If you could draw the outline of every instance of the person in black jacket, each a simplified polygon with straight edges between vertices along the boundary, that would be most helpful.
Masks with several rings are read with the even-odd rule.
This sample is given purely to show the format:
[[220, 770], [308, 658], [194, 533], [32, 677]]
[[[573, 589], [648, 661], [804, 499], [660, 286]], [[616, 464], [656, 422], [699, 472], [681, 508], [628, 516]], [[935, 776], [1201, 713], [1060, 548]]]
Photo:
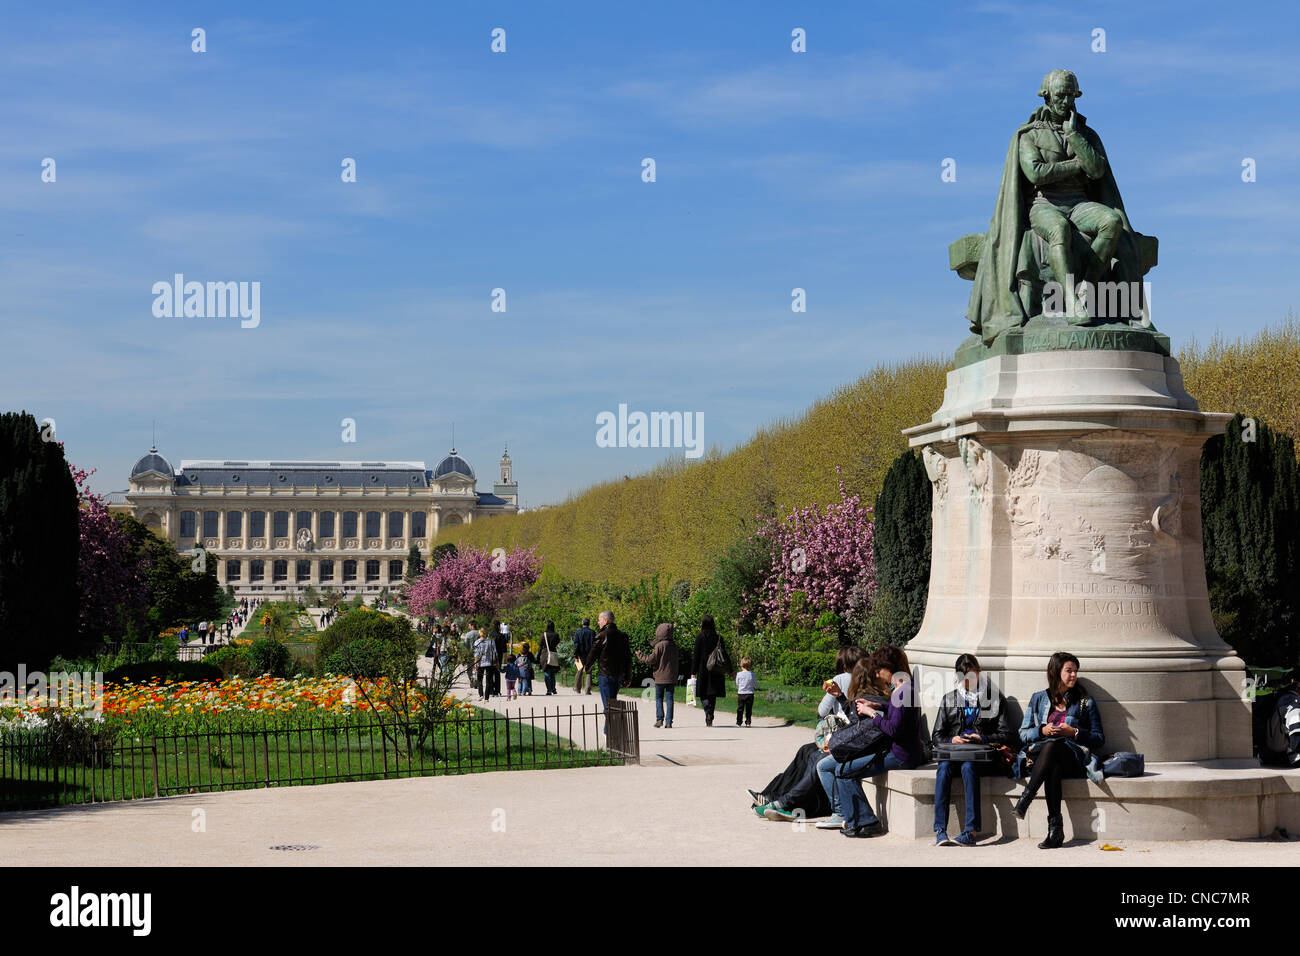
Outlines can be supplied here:
[[[932, 742], [935, 747], [951, 743], [982, 743], [997, 747], [1010, 744], [1017, 739], [1005, 698], [999, 690], [994, 700], [989, 682], [981, 682], [981, 669], [978, 661], [972, 654], [961, 654], [956, 661], [957, 687], [943, 698], [934, 723]], [[1000, 762], [940, 761], [937, 766], [934, 827], [937, 846], [951, 845], [974, 846], [981, 826], [980, 776], [1004, 768]], [[965, 800], [964, 830], [954, 842], [948, 839], [947, 828], [952, 777], [955, 772], [960, 772], [963, 779]]]
[[[716, 629], [712, 615], [705, 615], [702, 619], [699, 633], [696, 639], [693, 658], [692, 675], [696, 680], [696, 696], [702, 699], [707, 726], [713, 726], [716, 700], [726, 696], [726, 680], [733, 672], [732, 662], [726, 647]], [[709, 671], [708, 660], [715, 649], [720, 647], [723, 659], [723, 671]]]
[[590, 627], [590, 618], [583, 618], [581, 627], [574, 632], [573, 639], [574, 649], [573, 653], [576, 669], [574, 693], [584, 693], [591, 695], [591, 678], [590, 671], [586, 669], [585, 661], [590, 652], [596, 633]]
[[620, 685], [627, 686], [631, 684], [631, 655], [629, 637], [617, 628], [611, 611], [602, 611], [597, 618], [600, 627], [584, 662], [585, 668], [589, 671], [598, 664], [599, 668], [598, 683], [603, 709], [607, 711], [609, 700], [616, 699]]

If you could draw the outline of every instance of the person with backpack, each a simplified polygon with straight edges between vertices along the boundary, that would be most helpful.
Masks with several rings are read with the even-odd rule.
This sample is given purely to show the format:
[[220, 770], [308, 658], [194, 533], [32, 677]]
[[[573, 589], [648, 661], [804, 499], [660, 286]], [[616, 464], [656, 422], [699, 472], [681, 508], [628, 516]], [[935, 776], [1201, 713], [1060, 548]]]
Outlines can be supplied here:
[[1061, 812], [1062, 778], [1087, 776], [1098, 784], [1104, 779], [1097, 755], [1105, 740], [1099, 711], [1093, 698], [1078, 681], [1079, 660], [1072, 653], [1056, 652], [1049, 660], [1047, 667], [1048, 688], [1033, 693], [1018, 734], [1023, 745], [1016, 761], [1014, 776], [1020, 777], [1028, 766], [1032, 769], [1024, 792], [1013, 808], [1016, 818], [1023, 820], [1039, 789], [1045, 787], [1048, 813], [1047, 837], [1037, 847], [1044, 849], [1058, 848], [1064, 844], [1063, 818]]
[[721, 636], [717, 632], [712, 615], [705, 615], [702, 619], [699, 633], [696, 638], [693, 658], [692, 677], [696, 679], [696, 694], [702, 701], [706, 718], [706, 726], [713, 726], [717, 699], [726, 697], [726, 681], [733, 671], [731, 660]]
[[[976, 656], [967, 653], [959, 656], [955, 664], [958, 685], [942, 699], [932, 733], [932, 742], [935, 747], [948, 744], [983, 744], [995, 748], [1004, 748], [1015, 741], [1014, 729], [1005, 698], [999, 690], [994, 701], [987, 682], [981, 685], [981, 669]], [[999, 773], [1005, 776], [1010, 767], [995, 756], [993, 761], [938, 761], [936, 774], [934, 828], [937, 846], [949, 845], [974, 846], [981, 826], [980, 776]], [[965, 801], [964, 829], [955, 841], [949, 841], [947, 830], [952, 778], [956, 772], [962, 776]]]
[[557, 695], [556, 684], [556, 675], [560, 669], [560, 658], [558, 649], [560, 640], [553, 621], [548, 621], [544, 632], [539, 641], [538, 654], [538, 660], [542, 667], [547, 696]]
[[655, 685], [656, 727], [672, 728], [674, 709], [674, 691], [678, 676], [678, 649], [673, 638], [674, 624], [665, 622], [658, 625], [655, 633], [653, 650], [649, 654], [637, 653], [639, 659], [651, 667], [653, 681]]

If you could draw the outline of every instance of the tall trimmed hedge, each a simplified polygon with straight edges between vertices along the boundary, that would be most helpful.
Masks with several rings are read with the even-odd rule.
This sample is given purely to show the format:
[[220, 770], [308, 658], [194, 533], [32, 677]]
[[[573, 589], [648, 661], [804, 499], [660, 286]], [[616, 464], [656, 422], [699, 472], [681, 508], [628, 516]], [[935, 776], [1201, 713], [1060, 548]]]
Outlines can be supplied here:
[[925, 613], [930, 569], [932, 528], [931, 485], [920, 458], [909, 450], [897, 456], [886, 475], [874, 507], [875, 527], [874, 542], [878, 595], [890, 595], [895, 602], [896, 642], [901, 646], [919, 631]]
[[1212, 609], [1220, 634], [1248, 664], [1260, 666], [1296, 665], [1300, 649], [1297, 630], [1300, 606], [1300, 498], [1293, 438], [1270, 429], [1262, 420], [1255, 421], [1253, 437], [1240, 413], [1227, 426], [1224, 434], [1210, 438], [1203, 448], [1200, 473], [1204, 552]]
[[30, 670], [43, 669], [53, 655], [78, 652], [79, 591], [77, 583], [80, 541], [77, 491], [60, 443], [42, 439], [41, 427], [30, 413], [0, 413], [0, 669], [16, 673], [19, 662]]

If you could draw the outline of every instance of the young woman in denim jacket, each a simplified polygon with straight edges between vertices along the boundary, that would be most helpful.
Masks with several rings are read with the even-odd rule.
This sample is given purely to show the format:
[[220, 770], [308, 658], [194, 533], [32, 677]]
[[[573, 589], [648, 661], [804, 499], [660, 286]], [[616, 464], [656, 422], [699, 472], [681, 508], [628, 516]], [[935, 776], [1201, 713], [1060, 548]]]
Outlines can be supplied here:
[[1016, 761], [1015, 776], [1021, 777], [1026, 764], [1032, 764], [1025, 792], [1014, 807], [1015, 816], [1023, 820], [1038, 790], [1045, 785], [1048, 814], [1048, 835], [1038, 846], [1045, 849], [1060, 847], [1064, 841], [1061, 807], [1061, 779], [1087, 776], [1094, 780], [1100, 780], [1100, 769], [1095, 752], [1105, 743], [1101, 720], [1095, 701], [1078, 681], [1079, 661], [1073, 654], [1058, 652], [1051, 657], [1047, 666], [1048, 689], [1034, 693], [1026, 710], [1019, 733], [1023, 747]]

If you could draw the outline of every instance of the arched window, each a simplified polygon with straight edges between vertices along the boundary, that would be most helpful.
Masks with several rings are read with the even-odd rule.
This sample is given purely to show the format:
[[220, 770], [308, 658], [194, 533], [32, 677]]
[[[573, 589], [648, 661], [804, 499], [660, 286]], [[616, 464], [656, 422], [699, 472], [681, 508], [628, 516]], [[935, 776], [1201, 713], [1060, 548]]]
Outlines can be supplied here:
[[214, 510], [205, 510], [203, 513], [203, 536], [214, 538], [218, 536], [218, 531], [219, 513]]
[[195, 532], [196, 516], [194, 511], [185, 510], [180, 513], [180, 526], [179, 533], [180, 537], [187, 538], [195, 537]]
[[250, 563], [250, 582], [261, 582], [264, 578], [264, 562], [261, 560], [252, 560]]
[[242, 537], [242, 512], [238, 511], [228, 511], [226, 514], [226, 533], [228, 537]]
[[240, 580], [242, 572], [242, 561], [238, 560], [228, 560], [226, 563], [226, 578], [228, 582]]
[[249, 533], [251, 537], [260, 538], [265, 536], [265, 529], [266, 513], [263, 511], [253, 511], [250, 513], [249, 526]]
[[352, 511], [343, 512], [342, 529], [342, 535], [345, 537], [357, 537], [358, 512]]
[[357, 577], [357, 561], [353, 560], [344, 560], [343, 563], [342, 581], [347, 582], [355, 581]]
[[288, 577], [288, 561], [283, 559], [273, 561], [273, 582], [279, 582], [286, 581]]
[[379, 560], [367, 560], [365, 563], [365, 578], [366, 582], [376, 582], [379, 580], [380, 564]]
[[403, 537], [404, 515], [402, 512], [389, 512], [389, 528], [388, 533], [390, 537]]
[[365, 513], [365, 536], [368, 538], [377, 538], [382, 534], [381, 527], [381, 514], [377, 511], [370, 511]]
[[310, 531], [311, 527], [311, 512], [307, 511], [300, 511], [296, 513], [295, 528], [295, 532], [301, 530], [306, 529]]
[[422, 538], [426, 536], [426, 514], [423, 512], [414, 512], [411, 516], [411, 538]]
[[401, 580], [403, 573], [403, 560], [391, 560], [389, 563], [389, 581], [396, 581]]
[[289, 511], [275, 511], [273, 515], [273, 526], [272, 537], [287, 537], [289, 533]]
[[296, 565], [295, 582], [304, 582], [310, 580], [311, 560], [296, 560]]
[[320, 566], [320, 580], [323, 582], [332, 582], [334, 579], [334, 560], [322, 560]]
[[335, 513], [331, 511], [320, 512], [319, 522], [320, 530], [319, 534], [321, 538], [333, 538], [335, 533]]

